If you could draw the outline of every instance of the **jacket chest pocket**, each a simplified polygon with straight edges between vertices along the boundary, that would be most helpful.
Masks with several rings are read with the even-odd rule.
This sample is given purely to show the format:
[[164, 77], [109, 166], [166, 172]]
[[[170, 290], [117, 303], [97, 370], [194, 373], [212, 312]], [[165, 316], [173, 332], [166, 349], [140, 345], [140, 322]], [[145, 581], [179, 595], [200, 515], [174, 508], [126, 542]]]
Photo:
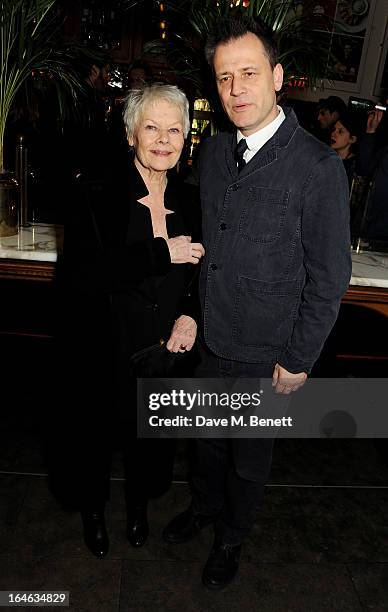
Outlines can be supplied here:
[[289, 192], [284, 190], [270, 188], [252, 187], [249, 191], [246, 204], [240, 217], [239, 228], [239, 233], [244, 239], [261, 244], [266, 244], [271, 243], [279, 239], [284, 224], [289, 198]]

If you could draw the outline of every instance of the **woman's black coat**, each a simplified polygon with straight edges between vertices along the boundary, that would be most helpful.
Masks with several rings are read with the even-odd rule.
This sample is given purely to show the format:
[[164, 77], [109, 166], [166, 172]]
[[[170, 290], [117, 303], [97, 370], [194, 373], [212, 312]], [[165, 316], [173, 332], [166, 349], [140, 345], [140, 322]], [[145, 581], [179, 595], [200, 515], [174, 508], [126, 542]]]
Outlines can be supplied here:
[[[78, 385], [81, 391], [77, 396], [84, 410], [86, 403], [93, 410], [102, 405], [108, 406], [127, 387], [129, 375], [129, 358], [133, 352], [168, 338], [175, 319], [181, 314], [187, 314], [196, 318], [196, 299], [190, 295], [197, 266], [189, 264], [171, 264], [167, 242], [162, 238], [154, 238], [149, 208], [137, 201], [149, 193], [133, 162], [100, 181], [84, 182], [79, 185], [76, 196], [70, 207], [65, 231], [62, 304], [65, 351], [71, 356], [67, 360], [70, 389]], [[183, 184], [175, 174], [170, 173], [165, 193], [165, 207], [174, 212], [166, 216], [168, 236], [191, 235], [194, 240], [198, 239], [198, 223], [192, 188]]]

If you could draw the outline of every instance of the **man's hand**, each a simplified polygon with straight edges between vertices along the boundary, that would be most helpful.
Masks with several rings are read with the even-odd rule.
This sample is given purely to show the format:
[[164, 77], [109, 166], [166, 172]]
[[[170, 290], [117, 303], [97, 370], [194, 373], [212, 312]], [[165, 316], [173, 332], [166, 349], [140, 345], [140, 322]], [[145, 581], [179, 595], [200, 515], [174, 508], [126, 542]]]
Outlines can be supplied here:
[[373, 110], [375, 111], [371, 111], [368, 115], [366, 133], [375, 133], [382, 119], [383, 115], [383, 111], [377, 110]]
[[272, 386], [275, 387], [275, 393], [289, 394], [293, 391], [297, 391], [299, 388], [303, 386], [307, 378], [307, 373], [303, 372], [295, 374], [289, 372], [284, 368], [277, 363], [274, 369], [272, 381]]
[[190, 317], [186, 315], [181, 315], [175, 322], [169, 339], [166, 346], [169, 351], [174, 353], [181, 352], [190, 351], [194, 344], [196, 338], [197, 328], [196, 322]]

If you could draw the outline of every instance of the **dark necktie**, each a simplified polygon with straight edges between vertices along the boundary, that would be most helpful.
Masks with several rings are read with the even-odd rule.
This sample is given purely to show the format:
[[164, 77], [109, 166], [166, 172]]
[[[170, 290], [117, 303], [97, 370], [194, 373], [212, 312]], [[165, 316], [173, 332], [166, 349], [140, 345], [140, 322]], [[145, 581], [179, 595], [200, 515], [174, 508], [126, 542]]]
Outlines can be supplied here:
[[234, 152], [234, 157], [237, 163], [238, 172], [240, 173], [242, 169], [246, 164], [246, 161], [245, 161], [243, 156], [248, 147], [247, 143], [245, 139], [241, 139], [236, 146]]

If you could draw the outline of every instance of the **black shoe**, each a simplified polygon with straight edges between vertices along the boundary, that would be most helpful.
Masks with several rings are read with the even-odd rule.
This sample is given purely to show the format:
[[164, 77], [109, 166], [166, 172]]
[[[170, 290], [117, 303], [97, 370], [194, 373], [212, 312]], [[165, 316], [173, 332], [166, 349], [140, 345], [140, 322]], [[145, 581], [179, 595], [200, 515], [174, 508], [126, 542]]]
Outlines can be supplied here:
[[149, 528], [147, 516], [147, 501], [132, 507], [128, 506], [127, 509], [127, 538], [130, 544], [134, 547], [140, 547], [144, 545], [147, 539], [149, 532]]
[[221, 589], [227, 586], [233, 579], [238, 571], [240, 554], [241, 550], [241, 545], [233, 546], [220, 542], [216, 542], [213, 546], [208, 559], [205, 565], [202, 576], [202, 581], [205, 586], [211, 589]]
[[81, 516], [83, 521], [84, 533], [84, 541], [89, 550], [98, 558], [103, 558], [107, 553], [109, 549], [109, 538], [106, 530], [104, 512], [102, 511], [93, 511], [90, 510], [86, 511], [82, 511]]
[[191, 505], [189, 508], [182, 513], [178, 515], [167, 525], [163, 531], [163, 537], [166, 542], [171, 543], [181, 543], [189, 541], [193, 538], [206, 526], [214, 522], [214, 517], [201, 515], [194, 513]]

